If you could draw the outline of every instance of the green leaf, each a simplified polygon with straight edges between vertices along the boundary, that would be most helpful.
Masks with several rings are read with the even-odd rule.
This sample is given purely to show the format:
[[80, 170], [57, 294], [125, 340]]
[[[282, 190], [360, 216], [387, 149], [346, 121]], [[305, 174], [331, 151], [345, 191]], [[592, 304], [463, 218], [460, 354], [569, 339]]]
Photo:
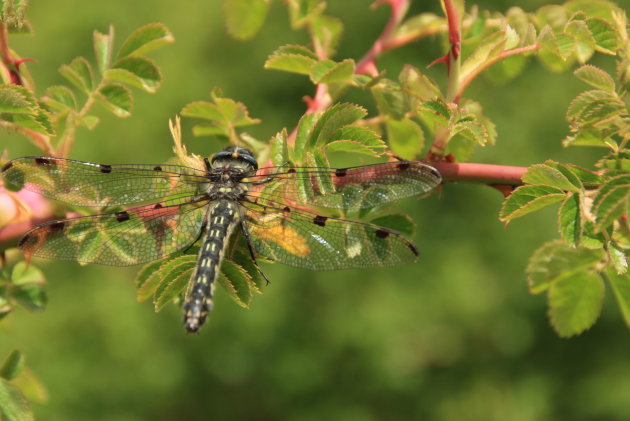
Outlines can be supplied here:
[[451, 113], [446, 103], [440, 99], [427, 101], [419, 105], [418, 110], [419, 116], [428, 124], [434, 124], [442, 126], [448, 126], [451, 117]]
[[383, 114], [397, 120], [404, 118], [406, 113], [412, 110], [408, 109], [407, 110], [408, 102], [402, 90], [401, 85], [391, 80], [384, 79], [370, 89], [381, 114]]
[[331, 150], [361, 153], [379, 157], [386, 148], [386, 145], [375, 132], [365, 127], [353, 126], [345, 126], [332, 133], [329, 137], [326, 146], [326, 150]]
[[615, 55], [617, 48], [617, 38], [614, 27], [606, 20], [599, 18], [587, 19], [586, 23], [590, 31], [595, 42], [595, 49], [600, 52], [606, 54]]
[[500, 220], [507, 222], [524, 215], [541, 209], [552, 204], [562, 200], [567, 196], [564, 191], [554, 187], [541, 185], [525, 185], [517, 188], [504, 202], [500, 212]]
[[451, 132], [451, 136], [460, 135], [470, 140], [479, 145], [484, 145], [488, 137], [485, 126], [479, 122], [475, 121], [461, 121], [460, 121], [452, 125]]
[[436, 98], [441, 98], [442, 94], [439, 87], [435, 81], [414, 67], [406, 64], [399, 76], [402, 90], [408, 95], [415, 97], [417, 100], [422, 101], [432, 100]]
[[110, 25], [108, 35], [95, 30], [93, 34], [93, 41], [96, 59], [100, 73], [103, 74], [110, 65], [112, 53], [114, 36], [114, 29], [113, 25]]
[[615, 91], [615, 83], [612, 77], [605, 71], [593, 65], [584, 65], [574, 71], [574, 75], [579, 78], [579, 79], [596, 88], [613, 92]]
[[367, 112], [365, 109], [357, 105], [348, 103], [337, 103], [322, 113], [312, 130], [309, 141], [307, 145], [307, 149], [317, 145], [325, 145], [329, 139], [330, 135], [342, 127], [352, 124], [366, 116]]
[[47, 303], [47, 294], [45, 288], [45, 277], [39, 269], [32, 265], [28, 265], [23, 261], [16, 264], [12, 271], [11, 278], [14, 285], [12, 289], [12, 298], [16, 300], [19, 304], [31, 311], [43, 311]]
[[293, 157], [296, 162], [301, 164], [303, 161], [304, 153], [311, 137], [314, 129], [320, 118], [320, 115], [314, 113], [312, 114], [304, 114], [298, 123], [295, 142], [293, 150]]
[[582, 124], [586, 124], [598, 121], [613, 116], [627, 113], [625, 106], [622, 100], [617, 97], [614, 93], [602, 90], [591, 90], [580, 93], [570, 104], [567, 110], [567, 120]]
[[77, 110], [77, 102], [76, 97], [73, 91], [69, 88], [65, 86], [59, 85], [57, 86], [52, 86], [46, 89], [46, 95], [53, 101], [47, 101], [47, 104], [51, 105], [56, 109], [60, 111], [67, 109]]
[[559, 210], [559, 219], [558, 223], [561, 235], [564, 240], [571, 245], [575, 246], [579, 246], [581, 242], [583, 232], [584, 218], [582, 212], [582, 201], [580, 193], [574, 193], [566, 197]]
[[250, 289], [258, 293], [262, 294], [266, 285], [266, 281], [257, 268], [249, 253], [245, 253], [241, 251], [247, 246], [241, 243], [229, 259], [244, 268], [251, 278], [250, 283]]
[[[355, 64], [353, 59], [346, 59], [337, 63], [336, 62], [320, 61], [311, 68], [309, 75], [314, 83], [348, 83], [350, 81], [355, 69]], [[331, 62], [333, 66], [329, 66]]]
[[336, 49], [339, 43], [343, 29], [343, 25], [342, 21], [335, 17], [320, 14], [313, 18], [310, 23], [310, 29], [312, 40], [314, 45], [317, 45], [317, 50], [323, 52], [326, 57], [331, 57], [335, 55]]
[[16, 85], [0, 85], [0, 112], [9, 113], [32, 114], [37, 107], [37, 105], [32, 95], [26, 88]]
[[88, 95], [94, 88], [94, 74], [90, 63], [84, 57], [76, 57], [70, 64], [62, 65], [59, 70], [60, 74], [66, 78], [71, 83]]
[[270, 142], [271, 148], [271, 158], [273, 165], [280, 166], [285, 165], [289, 162], [289, 158], [287, 138], [287, 132], [285, 128], [272, 138]]
[[421, 153], [424, 148], [425, 139], [423, 131], [420, 126], [410, 119], [404, 119], [400, 120], [386, 120], [386, 126], [387, 136], [390, 147], [395, 154], [406, 159], [412, 159]]
[[532, 294], [537, 294], [546, 290], [558, 280], [565, 277], [569, 277], [578, 272], [586, 272], [597, 269], [604, 257], [603, 251], [600, 249], [593, 250], [584, 248], [577, 248], [569, 246], [562, 241], [558, 240], [546, 243], [534, 252], [530, 259], [526, 271], [529, 289]]
[[388, 215], [380, 216], [371, 220], [370, 223], [388, 228], [393, 230], [408, 237], [413, 237], [415, 230], [415, 224], [412, 219], [409, 215], [401, 214], [390, 214]]
[[133, 98], [130, 90], [121, 84], [113, 83], [102, 85], [98, 92], [97, 97], [102, 105], [109, 111], [118, 117], [124, 118], [130, 116], [133, 103]]
[[12, 296], [20, 305], [29, 310], [35, 312], [40, 312], [46, 309], [48, 298], [45, 288], [41, 285], [29, 284], [31, 285], [25, 285], [13, 288]]
[[118, 59], [133, 55], [141, 55], [170, 43], [174, 42], [174, 37], [168, 28], [164, 25], [160, 23], [151, 23], [136, 30], [125, 40], [118, 54]]
[[10, 421], [34, 421], [34, 417], [27, 400], [17, 388], [5, 380], [0, 378], [0, 419]]
[[233, 300], [242, 307], [249, 308], [252, 296], [251, 284], [252, 278], [243, 267], [230, 260], [224, 260], [221, 267], [221, 273], [218, 279], [219, 283]]
[[[197, 256], [192, 254], [180, 254], [179, 256], [163, 259], [155, 263], [160, 263], [156, 267], [151, 264], [146, 266], [142, 272], [142, 277], [139, 276], [137, 280], [137, 297], [138, 301], [143, 301], [156, 293], [163, 283], [168, 283], [170, 279], [188, 270], [196, 264]], [[153, 269], [153, 273], [147, 273], [149, 269]]]
[[7, 380], [11, 380], [15, 378], [21, 371], [24, 365], [25, 361], [25, 357], [23, 353], [18, 350], [13, 350], [5, 360], [0, 368], [0, 378]]
[[504, 48], [508, 38], [506, 31], [498, 31], [486, 36], [472, 52], [462, 63], [459, 78], [460, 83], [465, 82], [478, 68], [482, 66], [488, 61], [497, 56]]
[[605, 272], [610, 285], [627, 326], [630, 327], [630, 276], [627, 272], [623, 274], [619, 274], [611, 268], [607, 268]]
[[[581, 185], [576, 185], [573, 183], [580, 183], [576, 176], [571, 176], [570, 173], [564, 174], [558, 169], [546, 164], [537, 164], [528, 168], [527, 172], [523, 175], [523, 181], [529, 184], [539, 184], [558, 188], [558, 189], [572, 192], [576, 192], [580, 191]], [[571, 182], [567, 177], [567, 176], [571, 177]]]
[[264, 65], [264, 68], [268, 69], [272, 69], [308, 75], [312, 67], [318, 62], [318, 58], [312, 51], [305, 47], [297, 45], [286, 45], [280, 47], [270, 55]]
[[145, 57], [137, 56], [130, 56], [117, 61], [113, 66], [113, 68], [106, 71], [105, 76], [106, 79], [125, 83], [139, 88], [150, 93], [155, 93], [161, 85], [162, 81], [162, 75], [157, 65], [151, 60]]
[[572, 164], [560, 164], [553, 161], [546, 161], [545, 164], [554, 168], [561, 172], [572, 184], [580, 189], [582, 189], [584, 185], [597, 185], [601, 184], [603, 180], [602, 176], [595, 172], [581, 168]]
[[609, 242], [607, 249], [607, 252], [611, 263], [617, 273], [622, 274], [626, 273], [628, 270], [628, 264], [626, 252], [622, 247], [613, 242]]
[[264, 23], [268, 12], [270, 1], [266, 0], [225, 0], [224, 7], [225, 20], [228, 32], [233, 37], [243, 40], [251, 38], [257, 33]]
[[590, 271], [579, 271], [558, 279], [551, 287], [549, 293], [549, 302], [551, 323], [558, 334], [563, 337], [568, 337], [581, 333], [592, 326], [600, 315], [604, 294], [604, 285], [602, 279], [597, 273]]
[[627, 203], [630, 192], [630, 175], [621, 175], [611, 179], [600, 187], [599, 191], [592, 204], [592, 212], [596, 218], [596, 224], [595, 228], [600, 231], [606, 228], [623, 215], [627, 213]]
[[157, 312], [161, 311], [164, 306], [170, 303], [183, 292], [189, 283], [196, 264], [187, 256], [178, 257], [178, 261], [182, 264], [174, 264], [169, 272], [164, 278], [160, 284], [155, 290], [153, 302], [155, 311]]

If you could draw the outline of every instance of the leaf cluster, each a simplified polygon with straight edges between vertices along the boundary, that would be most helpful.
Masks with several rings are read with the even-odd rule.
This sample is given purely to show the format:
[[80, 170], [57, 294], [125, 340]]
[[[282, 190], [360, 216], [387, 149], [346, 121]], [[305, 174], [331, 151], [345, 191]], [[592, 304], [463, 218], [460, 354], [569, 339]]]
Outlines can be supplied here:
[[129, 87], [135, 87], [149, 93], [155, 93], [162, 83], [162, 75], [156, 63], [144, 54], [175, 40], [167, 27], [161, 24], [149, 24], [138, 29], [125, 40], [119, 50], [114, 54], [114, 30], [111, 26], [107, 35], [95, 30], [93, 40], [96, 62], [92, 63], [84, 57], [77, 57], [68, 64], [62, 65], [58, 71], [70, 84], [47, 87], [44, 97], [38, 98], [25, 81], [25, 86], [6, 84], [0, 86], [0, 121], [5, 126], [24, 134], [46, 153], [64, 155], [68, 153], [78, 127], [84, 127], [91, 130], [98, 124], [99, 118], [89, 113], [93, 105], [98, 103], [106, 110], [119, 117], [127, 117], [132, 113], [133, 95]]

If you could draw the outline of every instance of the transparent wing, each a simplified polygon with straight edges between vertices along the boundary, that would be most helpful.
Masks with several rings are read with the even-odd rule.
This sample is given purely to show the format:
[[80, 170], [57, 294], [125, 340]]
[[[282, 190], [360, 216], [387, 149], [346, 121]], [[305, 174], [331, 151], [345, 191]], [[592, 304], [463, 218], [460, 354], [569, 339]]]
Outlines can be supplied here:
[[50, 157], [27, 156], [10, 161], [1, 169], [5, 181], [19, 188], [24, 188], [54, 199], [78, 206], [104, 206], [133, 204], [159, 200], [174, 201], [181, 203], [195, 194], [199, 183], [207, 182], [204, 171], [178, 165], [107, 165]]
[[18, 245], [28, 258], [34, 256], [51, 259], [71, 260], [83, 263], [92, 263], [116, 266], [127, 266], [152, 261], [189, 246], [198, 239], [202, 227], [207, 201], [182, 205], [164, 206], [160, 203], [128, 209], [124, 211], [99, 215], [57, 220], [42, 224], [27, 232], [20, 240]]
[[314, 270], [333, 270], [357, 268], [384, 267], [415, 262], [418, 256], [418, 251], [414, 244], [397, 232], [375, 225], [328, 217], [305, 211], [296, 210], [287, 206], [282, 207], [244, 201], [240, 203], [246, 210], [245, 221], [246, 227], [250, 234], [251, 245], [258, 254], [271, 260], [292, 266]]
[[253, 187], [251, 195], [266, 198], [273, 201], [312, 205], [340, 209], [375, 207], [407, 197], [426, 194], [441, 183], [441, 176], [435, 168], [417, 161], [400, 161], [346, 168], [328, 169], [313, 167], [272, 167], [259, 169], [255, 175], [244, 178], [244, 182], [250, 183]]

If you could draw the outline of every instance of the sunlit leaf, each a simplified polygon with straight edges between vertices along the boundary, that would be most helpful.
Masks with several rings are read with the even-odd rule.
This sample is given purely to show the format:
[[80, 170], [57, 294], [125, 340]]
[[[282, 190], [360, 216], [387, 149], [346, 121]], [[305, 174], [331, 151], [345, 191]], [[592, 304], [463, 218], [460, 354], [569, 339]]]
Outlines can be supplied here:
[[[558, 169], [546, 164], [537, 164], [528, 168], [527, 172], [523, 175], [523, 181], [529, 184], [539, 184], [557, 188], [563, 190], [574, 192], [578, 192], [582, 186], [578, 178], [569, 172], [563, 173]], [[571, 176], [571, 180], [567, 179]]]
[[593, 250], [584, 248], [577, 248], [569, 246], [561, 240], [546, 243], [538, 249], [535, 252], [531, 257], [526, 270], [529, 289], [531, 293], [536, 294], [546, 290], [555, 282], [561, 278], [569, 276], [577, 272], [591, 271], [597, 267], [605, 256], [601, 249], [597, 249]]
[[130, 56], [117, 61], [113, 67], [105, 72], [105, 77], [108, 79], [128, 84], [140, 88], [147, 92], [152, 93], [156, 92], [161, 85], [162, 81], [162, 75], [157, 65], [151, 60], [145, 57], [137, 56]]
[[13, 421], [33, 421], [34, 417], [27, 400], [17, 388], [7, 381], [0, 378], [0, 415], [2, 415], [2, 419]]
[[527, 185], [516, 188], [504, 202], [500, 212], [500, 220], [507, 222], [509, 221], [563, 200], [567, 196], [564, 191], [554, 187], [541, 185]]
[[630, 277], [629, 273], [619, 274], [614, 270], [609, 267], [606, 271], [606, 275], [609, 281], [610, 285], [627, 326], [630, 327]]
[[25, 361], [25, 356], [21, 351], [17, 350], [13, 350], [7, 357], [0, 368], [0, 378], [7, 380], [11, 380], [15, 378], [21, 371], [24, 365]]
[[133, 102], [133, 98], [130, 90], [121, 84], [110, 83], [104, 85], [99, 89], [97, 98], [99, 99], [101, 104], [109, 111], [119, 117], [127, 117], [131, 115], [131, 113]]
[[84, 57], [77, 57], [69, 64], [60, 66], [59, 72], [70, 82], [85, 93], [89, 94], [94, 88], [94, 74], [90, 63]]
[[120, 59], [132, 55], [141, 55], [170, 43], [174, 42], [174, 36], [164, 24], [158, 23], [151, 23], [135, 30], [124, 42], [118, 54], [118, 59]]
[[243, 267], [232, 261], [228, 260], [224, 260], [221, 266], [221, 274], [219, 275], [218, 282], [236, 303], [245, 308], [249, 308], [252, 296], [251, 283], [252, 278]]
[[394, 120], [391, 119], [386, 121], [387, 138], [391, 149], [396, 154], [406, 159], [412, 159], [420, 154], [424, 147], [425, 140], [424, 133], [420, 126], [410, 119]]
[[592, 65], [584, 65], [577, 69], [574, 73], [576, 77], [594, 87], [598, 89], [608, 90], [609, 91], [614, 92], [615, 88], [615, 83], [611, 76], [608, 73], [601, 69]]
[[570, 244], [575, 246], [579, 246], [581, 241], [583, 230], [584, 218], [582, 213], [581, 198], [580, 193], [573, 193], [566, 198], [559, 210], [558, 224], [562, 238]]
[[234, 37], [240, 39], [248, 39], [254, 36], [264, 24], [270, 4], [270, 0], [228, 0], [224, 2], [224, 10], [226, 26], [229, 33]]
[[549, 293], [549, 303], [551, 324], [560, 336], [567, 337], [581, 333], [592, 326], [600, 315], [604, 294], [604, 285], [600, 275], [591, 271], [579, 271], [560, 278], [551, 287]]

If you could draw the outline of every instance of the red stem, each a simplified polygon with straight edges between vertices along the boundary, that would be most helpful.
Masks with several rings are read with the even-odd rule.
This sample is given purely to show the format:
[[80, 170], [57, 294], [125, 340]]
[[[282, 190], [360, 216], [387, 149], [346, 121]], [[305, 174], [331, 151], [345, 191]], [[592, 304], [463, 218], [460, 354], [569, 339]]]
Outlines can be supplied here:
[[469, 182], [492, 185], [497, 184], [516, 186], [523, 185], [522, 178], [527, 169], [526, 167], [506, 166], [500, 165], [473, 163], [430, 162], [428, 163], [437, 169], [441, 174], [445, 182]]
[[376, 64], [376, 59], [387, 47], [392, 34], [404, 16], [409, 6], [409, 0], [390, 0], [382, 2], [390, 4], [391, 12], [387, 23], [381, 34], [373, 44], [369, 51], [361, 58], [357, 64], [355, 71], [356, 74], [368, 74], [374, 77], [378, 76], [378, 70]]

